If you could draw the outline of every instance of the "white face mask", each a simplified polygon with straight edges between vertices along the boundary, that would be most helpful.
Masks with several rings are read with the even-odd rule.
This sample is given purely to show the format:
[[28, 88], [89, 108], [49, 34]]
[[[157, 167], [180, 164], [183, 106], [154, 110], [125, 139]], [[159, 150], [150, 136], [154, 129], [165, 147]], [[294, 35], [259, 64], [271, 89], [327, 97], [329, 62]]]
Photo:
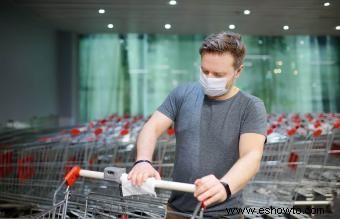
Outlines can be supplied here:
[[214, 97], [223, 95], [227, 93], [228, 92], [228, 88], [226, 88], [226, 87], [228, 80], [226, 77], [220, 78], [215, 78], [207, 77], [201, 70], [200, 75], [200, 82], [204, 89], [204, 92], [206, 95]]

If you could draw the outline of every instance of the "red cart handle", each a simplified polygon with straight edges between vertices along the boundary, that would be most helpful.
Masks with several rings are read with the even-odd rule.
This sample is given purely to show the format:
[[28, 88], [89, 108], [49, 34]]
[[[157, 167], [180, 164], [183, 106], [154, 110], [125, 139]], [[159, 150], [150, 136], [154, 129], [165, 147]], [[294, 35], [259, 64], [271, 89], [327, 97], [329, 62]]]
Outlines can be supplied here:
[[76, 181], [80, 174], [79, 175], [80, 171], [80, 167], [78, 166], [74, 166], [67, 174], [64, 179], [65, 179], [66, 184], [71, 187]]

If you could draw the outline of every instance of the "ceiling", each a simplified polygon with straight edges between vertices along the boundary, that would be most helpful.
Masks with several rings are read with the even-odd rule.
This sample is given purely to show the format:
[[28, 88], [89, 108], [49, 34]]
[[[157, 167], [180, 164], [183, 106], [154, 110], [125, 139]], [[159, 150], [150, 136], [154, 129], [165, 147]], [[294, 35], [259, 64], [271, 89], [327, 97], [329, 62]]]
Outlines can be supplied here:
[[[340, 31], [334, 28], [340, 24], [340, 0], [329, 0], [330, 6], [326, 7], [322, 6], [325, 1], [317, 0], [177, 0], [177, 5], [173, 6], [168, 4], [169, 0], [6, 0], [7, 4], [29, 12], [44, 20], [57, 29], [85, 33], [112, 32], [125, 33], [129, 32], [140, 33], [173, 33], [182, 34], [209, 33], [228, 29], [229, 24], [236, 24], [235, 32], [252, 35], [340, 35]], [[169, 30], [164, 29], [164, 24], [170, 23], [173, 27]], [[106, 9], [105, 15], [97, 13], [100, 8]], [[245, 9], [251, 10], [250, 16], [242, 14]], [[106, 28], [109, 23], [114, 25], [113, 29]], [[289, 25], [289, 30], [283, 30], [283, 25]]]

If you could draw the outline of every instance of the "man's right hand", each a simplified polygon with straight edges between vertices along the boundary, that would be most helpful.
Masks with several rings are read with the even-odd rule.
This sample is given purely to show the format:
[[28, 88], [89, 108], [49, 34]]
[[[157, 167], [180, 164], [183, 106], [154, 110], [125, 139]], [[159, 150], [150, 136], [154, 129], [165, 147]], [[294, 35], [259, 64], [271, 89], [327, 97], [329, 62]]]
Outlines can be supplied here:
[[160, 175], [152, 166], [152, 165], [146, 162], [142, 162], [137, 164], [136, 164], [129, 173], [128, 175], [128, 179], [130, 180], [132, 184], [136, 186], [140, 186], [144, 183], [146, 179], [150, 177], [154, 177], [159, 180], [161, 179]]

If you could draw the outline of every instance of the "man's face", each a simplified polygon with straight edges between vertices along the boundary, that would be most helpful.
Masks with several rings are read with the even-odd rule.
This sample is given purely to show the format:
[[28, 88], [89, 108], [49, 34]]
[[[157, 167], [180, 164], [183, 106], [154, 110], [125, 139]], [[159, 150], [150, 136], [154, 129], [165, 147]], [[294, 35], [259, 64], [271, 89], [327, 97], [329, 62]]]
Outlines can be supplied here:
[[234, 58], [230, 53], [216, 54], [211, 53], [207, 53], [202, 55], [201, 60], [201, 69], [204, 74], [209, 77], [221, 78], [226, 77], [228, 78], [228, 82], [234, 78], [238, 78], [240, 73], [243, 66], [237, 69], [234, 68]]

